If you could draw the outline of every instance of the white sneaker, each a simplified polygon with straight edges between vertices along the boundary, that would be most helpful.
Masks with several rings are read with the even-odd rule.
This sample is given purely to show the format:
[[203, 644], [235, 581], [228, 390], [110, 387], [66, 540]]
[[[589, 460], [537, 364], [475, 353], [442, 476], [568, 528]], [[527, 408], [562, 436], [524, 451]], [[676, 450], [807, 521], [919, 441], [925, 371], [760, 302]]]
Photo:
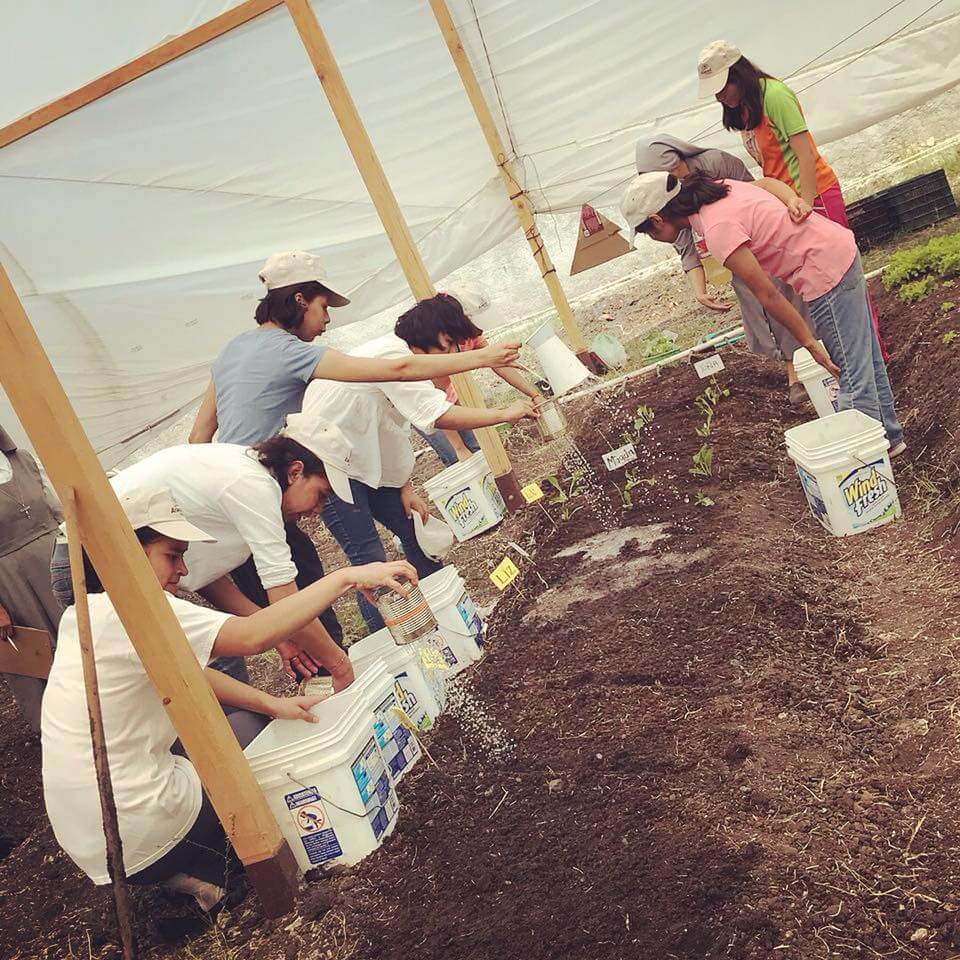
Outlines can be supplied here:
[[900, 456], [906, 452], [907, 448], [905, 441], [901, 440], [895, 445], [891, 446], [888, 450], [888, 455], [890, 459], [894, 459]]

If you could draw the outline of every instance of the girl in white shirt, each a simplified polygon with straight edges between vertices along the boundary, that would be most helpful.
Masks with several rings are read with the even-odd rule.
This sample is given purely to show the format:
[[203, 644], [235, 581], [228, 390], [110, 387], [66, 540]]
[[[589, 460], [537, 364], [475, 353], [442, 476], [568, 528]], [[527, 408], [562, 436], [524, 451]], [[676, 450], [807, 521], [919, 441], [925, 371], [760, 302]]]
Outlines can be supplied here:
[[[171, 752], [178, 736], [97, 575], [85, 560], [94, 653], [97, 665], [107, 750], [127, 874], [133, 883], [161, 883], [192, 896], [207, 911], [223, 899], [228, 859], [227, 839], [189, 759]], [[340, 569], [300, 592], [247, 617], [237, 617], [201, 607], [174, 596], [188, 569], [183, 559], [190, 543], [210, 542], [209, 535], [186, 520], [166, 490], [148, 487], [128, 490], [120, 499], [192, 650], [203, 667], [216, 655], [248, 656], [274, 648], [349, 590], [386, 586], [403, 591], [398, 577], [416, 582], [416, 572], [405, 562]], [[97, 885], [110, 883], [85, 696], [75, 607], [70, 606], [62, 617], [56, 654], [43, 701], [41, 726], [44, 800], [55, 835], [62, 848]], [[317, 722], [310, 709], [322, 696], [277, 698], [216, 671], [208, 669], [204, 672], [220, 703], [238, 709], [228, 719], [242, 746], [250, 742], [271, 717]]]

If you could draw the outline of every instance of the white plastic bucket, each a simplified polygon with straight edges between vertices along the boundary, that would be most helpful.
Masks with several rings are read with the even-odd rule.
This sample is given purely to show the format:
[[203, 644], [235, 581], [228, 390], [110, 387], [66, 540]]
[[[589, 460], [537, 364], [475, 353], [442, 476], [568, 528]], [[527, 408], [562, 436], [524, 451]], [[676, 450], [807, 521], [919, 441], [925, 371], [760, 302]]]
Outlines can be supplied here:
[[441, 570], [421, 580], [420, 586], [437, 620], [440, 633], [445, 643], [454, 653], [457, 662], [451, 664], [451, 676], [458, 674], [473, 662], [481, 658], [484, 652], [482, 647], [483, 623], [475, 605], [466, 589], [465, 581], [454, 567], [446, 566]]
[[437, 683], [432, 681], [421, 664], [420, 652], [424, 641], [398, 646], [388, 630], [384, 628], [352, 644], [348, 651], [356, 675], [363, 674], [377, 659], [382, 659], [394, 681], [394, 687], [397, 703], [408, 715], [420, 731], [430, 730], [443, 708], [442, 700], [437, 695]]
[[794, 353], [793, 362], [797, 376], [802, 383], [819, 417], [826, 417], [838, 412], [838, 404], [839, 384], [836, 378], [814, 360], [806, 348], [800, 348]]
[[547, 320], [528, 338], [527, 344], [534, 352], [541, 367], [551, 386], [554, 396], [560, 396], [590, 377], [590, 372], [557, 334], [553, 327], [552, 321]]
[[382, 755], [395, 785], [399, 784], [403, 777], [421, 757], [422, 751], [416, 736], [403, 725], [393, 709], [397, 703], [394, 678], [383, 659], [376, 659], [362, 672], [358, 672], [354, 683], [341, 693], [345, 696], [358, 698], [371, 713], [373, 720], [372, 728]]
[[458, 541], [465, 541], [489, 529], [499, 523], [506, 514], [506, 507], [481, 450], [465, 461], [452, 465], [424, 482], [424, 488], [456, 535]]
[[399, 807], [394, 787], [372, 729], [373, 717], [363, 698], [343, 692], [316, 705], [311, 711], [320, 719], [314, 726], [299, 720], [273, 720], [244, 751], [268, 804], [303, 871], [331, 861], [351, 866], [376, 849], [396, 825]]
[[857, 410], [845, 410], [785, 431], [787, 451], [797, 466], [799, 477], [812, 513], [825, 529], [835, 536], [850, 536], [886, 523], [900, 516], [901, 508], [888, 454], [888, 445], [882, 424]]

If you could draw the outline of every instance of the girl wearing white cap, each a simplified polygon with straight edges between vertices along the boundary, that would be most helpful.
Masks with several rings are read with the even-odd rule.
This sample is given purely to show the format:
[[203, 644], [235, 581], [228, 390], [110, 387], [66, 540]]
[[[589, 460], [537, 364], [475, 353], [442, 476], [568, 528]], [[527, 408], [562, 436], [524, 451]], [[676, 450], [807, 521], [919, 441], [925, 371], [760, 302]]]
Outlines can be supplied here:
[[[224, 898], [229, 851], [226, 836], [188, 758], [173, 752], [177, 734], [109, 599], [85, 557], [90, 616], [109, 763], [127, 876], [136, 884], [161, 883], [194, 897], [208, 911]], [[274, 649], [287, 637], [314, 621], [318, 614], [349, 590], [383, 586], [403, 590], [399, 577], [416, 583], [416, 573], [405, 562], [340, 569], [302, 592], [244, 618], [201, 607], [174, 596], [188, 570], [184, 553], [213, 545], [213, 537], [187, 520], [167, 491], [154, 486], [130, 487], [120, 494], [121, 503], [198, 661], [204, 667], [214, 655], [244, 656]], [[69, 607], [62, 617], [57, 648], [43, 701], [41, 725], [43, 786], [46, 809], [59, 844], [97, 885], [109, 883], [99, 797], [91, 743], [75, 607]], [[322, 696], [276, 698], [214, 670], [204, 672], [220, 703], [237, 709], [227, 718], [242, 747], [249, 743], [272, 717], [317, 722], [310, 709]]]
[[[755, 66], [735, 45], [719, 39], [703, 49], [698, 60], [698, 74], [701, 99], [715, 98], [722, 106], [724, 129], [740, 131], [746, 150], [761, 167], [764, 175], [781, 181], [798, 193], [816, 212], [849, 229], [845, 205], [837, 176], [821, 155], [811, 134], [796, 95], [786, 84]], [[875, 311], [870, 301], [871, 318], [879, 340], [879, 328]], [[885, 360], [888, 356], [881, 339], [881, 349]]]
[[[414, 354], [440, 355], [461, 353], [486, 347], [485, 331], [503, 322], [484, 294], [478, 288], [465, 286], [419, 302], [399, 318], [395, 326], [395, 334], [406, 343]], [[429, 433], [418, 430], [436, 452], [444, 466], [467, 459], [480, 449], [472, 431], [441, 430]], [[540, 400], [540, 394], [515, 367], [498, 367], [493, 370], [500, 378], [531, 400]], [[449, 377], [433, 378], [434, 385], [445, 392], [448, 400], [458, 403], [457, 392]]]
[[[198, 592], [219, 610], [242, 617], [253, 614], [261, 607], [238, 590], [230, 574], [251, 556], [269, 605], [298, 592], [297, 572], [287, 540], [284, 524], [320, 510], [334, 489], [349, 497], [351, 487], [345, 471], [352, 455], [344, 436], [335, 426], [297, 414], [290, 414], [283, 432], [252, 448], [236, 444], [181, 445], [164, 449], [119, 472], [110, 482], [119, 496], [143, 487], [168, 489], [189, 521], [208, 531], [216, 542], [195, 544], [190, 572], [182, 578], [181, 587]], [[313, 620], [277, 647], [288, 675], [312, 676], [321, 665], [331, 674], [335, 691], [353, 682], [351, 662], [319, 620]], [[248, 677], [242, 657], [215, 664], [244, 682]]]
[[[754, 178], [740, 159], [724, 151], [697, 146], [666, 134], [654, 134], [638, 141], [636, 149], [636, 163], [639, 174], [661, 171], [669, 172], [681, 180], [693, 173], [700, 173], [714, 180], [724, 179], [751, 182]], [[784, 326], [764, 311], [748, 287], [740, 278], [734, 277], [732, 282], [740, 307], [746, 343], [753, 352], [786, 363], [790, 404], [799, 405], [807, 401], [806, 392], [797, 379], [791, 358], [800, 344]], [[725, 311], [730, 308], [730, 303], [713, 299], [708, 293], [705, 273], [698, 248], [691, 230], [683, 229], [674, 244], [695, 297], [710, 310]], [[804, 318], [812, 329], [803, 299], [787, 284], [775, 279], [780, 291]]]
[[[668, 173], [648, 173], [631, 181], [620, 208], [630, 228], [663, 242], [675, 242], [681, 230], [690, 228], [703, 239], [707, 250], [736, 276], [743, 280], [767, 312], [784, 325], [823, 367], [840, 379], [839, 409], [854, 408], [883, 423], [892, 457], [906, 450], [879, 344], [870, 320], [865, 281], [853, 233], [824, 217], [810, 216], [796, 224], [785, 206], [766, 191], [746, 183], [710, 181], [697, 173], [682, 182]], [[774, 276], [790, 284], [806, 302], [818, 336], [826, 346], [826, 351], [806, 326], [804, 320], [773, 283]]]

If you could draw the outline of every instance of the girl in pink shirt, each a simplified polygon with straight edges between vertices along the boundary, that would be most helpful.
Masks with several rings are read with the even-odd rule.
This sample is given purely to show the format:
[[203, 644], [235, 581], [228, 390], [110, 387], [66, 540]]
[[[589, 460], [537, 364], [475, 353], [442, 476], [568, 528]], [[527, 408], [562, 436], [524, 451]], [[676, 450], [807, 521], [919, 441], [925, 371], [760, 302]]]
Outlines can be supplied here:
[[[695, 174], [681, 183], [672, 175], [660, 172], [641, 175], [631, 182], [620, 208], [631, 229], [663, 242], [673, 242], [682, 229], [690, 227], [712, 256], [748, 286], [766, 311], [791, 332], [817, 362], [840, 379], [839, 409], [854, 408], [883, 423], [893, 457], [906, 449], [877, 335], [871, 320], [864, 277], [856, 244], [850, 231], [823, 217], [809, 217], [809, 207], [799, 213], [776, 198], [785, 187], [776, 180], [761, 180], [762, 189], [748, 183], [712, 181]], [[807, 304], [821, 344], [814, 338], [798, 312], [773, 284], [772, 276], [789, 283]]]

